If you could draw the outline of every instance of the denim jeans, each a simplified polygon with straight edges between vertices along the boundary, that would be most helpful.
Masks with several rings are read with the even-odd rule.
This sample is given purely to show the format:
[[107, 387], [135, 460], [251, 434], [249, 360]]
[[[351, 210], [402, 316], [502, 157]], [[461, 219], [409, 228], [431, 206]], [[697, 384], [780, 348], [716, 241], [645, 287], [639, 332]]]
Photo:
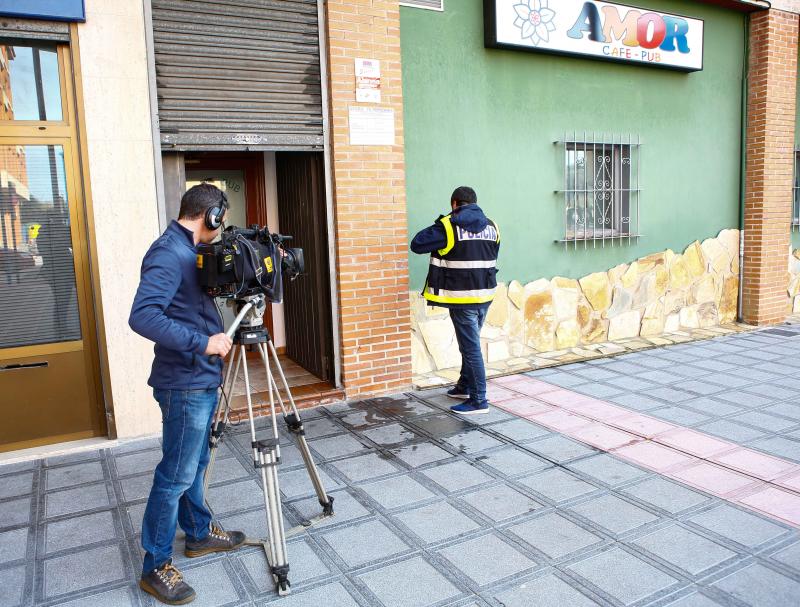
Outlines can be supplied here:
[[462, 364], [460, 377], [456, 386], [468, 392], [470, 401], [476, 404], [483, 404], [486, 400], [486, 376], [480, 341], [480, 332], [486, 317], [488, 307], [477, 309], [470, 309], [450, 308], [450, 316], [454, 326], [456, 338], [462, 358]]
[[154, 396], [162, 410], [162, 429], [163, 435], [162, 458], [155, 470], [153, 483], [145, 511], [142, 526], [142, 545], [146, 553], [143, 564], [143, 572], [147, 573], [167, 562], [172, 557], [172, 546], [178, 522], [189, 540], [202, 540], [208, 535], [212, 516], [204, 501], [203, 488], [203, 477], [210, 458], [209, 437], [213, 413], [217, 405], [218, 393], [216, 389], [206, 390], [166, 390], [154, 389]]

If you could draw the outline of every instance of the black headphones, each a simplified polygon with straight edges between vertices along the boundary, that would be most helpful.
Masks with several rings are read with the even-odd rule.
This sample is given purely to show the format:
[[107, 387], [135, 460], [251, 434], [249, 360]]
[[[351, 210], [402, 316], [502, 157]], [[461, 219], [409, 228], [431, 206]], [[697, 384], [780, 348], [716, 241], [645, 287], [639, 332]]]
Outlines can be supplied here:
[[228, 202], [226, 194], [220, 190], [220, 200], [216, 205], [208, 208], [205, 213], [204, 222], [207, 229], [211, 230], [215, 230], [221, 227], [223, 217], [228, 206]]

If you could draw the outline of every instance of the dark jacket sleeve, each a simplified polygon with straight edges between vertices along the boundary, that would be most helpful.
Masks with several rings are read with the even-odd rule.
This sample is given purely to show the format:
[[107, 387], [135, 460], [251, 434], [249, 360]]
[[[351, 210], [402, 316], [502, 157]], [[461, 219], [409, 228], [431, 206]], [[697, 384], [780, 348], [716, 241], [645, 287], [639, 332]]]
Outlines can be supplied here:
[[133, 304], [129, 320], [130, 327], [138, 334], [160, 345], [175, 351], [204, 354], [208, 343], [209, 337], [185, 326], [168, 317], [165, 312], [175, 296], [181, 281], [180, 265], [176, 256], [165, 247], [157, 247], [148, 252], [142, 263], [140, 283]]
[[427, 254], [445, 247], [447, 243], [446, 233], [443, 225], [437, 220], [433, 225], [418, 232], [414, 237], [410, 246], [412, 252], [419, 254]]

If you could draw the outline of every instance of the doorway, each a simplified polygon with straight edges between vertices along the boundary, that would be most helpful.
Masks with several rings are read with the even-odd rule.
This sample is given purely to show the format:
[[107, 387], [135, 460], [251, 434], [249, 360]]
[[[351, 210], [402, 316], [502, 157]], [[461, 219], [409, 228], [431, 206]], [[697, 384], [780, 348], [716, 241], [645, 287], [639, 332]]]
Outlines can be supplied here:
[[[284, 302], [266, 307], [265, 322], [281, 359], [281, 365], [297, 401], [317, 402], [329, 395], [342, 396], [333, 386], [334, 375], [332, 311], [330, 307], [330, 282], [323, 154], [310, 152], [186, 152], [184, 156], [185, 189], [202, 182], [211, 183], [225, 192], [231, 205], [225, 224], [241, 227], [257, 224], [293, 237], [285, 246], [304, 249], [305, 271], [294, 280], [284, 279]], [[266, 379], [257, 375], [251, 378], [258, 393], [266, 390]], [[222, 310], [225, 327], [229, 326], [235, 314], [229, 307]], [[255, 358], [252, 367], [258, 369]]]

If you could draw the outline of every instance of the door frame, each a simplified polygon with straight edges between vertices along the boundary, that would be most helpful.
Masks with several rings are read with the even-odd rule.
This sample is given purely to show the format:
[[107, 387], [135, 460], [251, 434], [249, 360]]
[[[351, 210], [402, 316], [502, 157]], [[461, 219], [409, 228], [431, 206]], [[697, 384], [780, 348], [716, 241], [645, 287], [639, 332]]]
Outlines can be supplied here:
[[88, 159], [86, 155], [86, 142], [76, 24], [70, 24], [70, 42], [56, 42], [61, 90], [62, 121], [0, 121], [0, 145], [61, 145], [64, 152], [64, 165], [70, 220], [76, 287], [82, 336], [80, 340], [0, 349], [0, 361], [83, 350], [86, 377], [89, 388], [89, 403], [92, 419], [92, 428], [83, 431], [22, 441], [5, 446], [2, 451], [21, 449], [85, 438], [105, 436], [112, 431], [106, 419], [111, 418], [104, 394], [105, 374], [101, 365], [101, 341], [104, 337], [101, 324], [102, 312], [99, 308], [99, 278], [96, 264], [92, 263], [97, 254], [90, 196], [88, 185]]

